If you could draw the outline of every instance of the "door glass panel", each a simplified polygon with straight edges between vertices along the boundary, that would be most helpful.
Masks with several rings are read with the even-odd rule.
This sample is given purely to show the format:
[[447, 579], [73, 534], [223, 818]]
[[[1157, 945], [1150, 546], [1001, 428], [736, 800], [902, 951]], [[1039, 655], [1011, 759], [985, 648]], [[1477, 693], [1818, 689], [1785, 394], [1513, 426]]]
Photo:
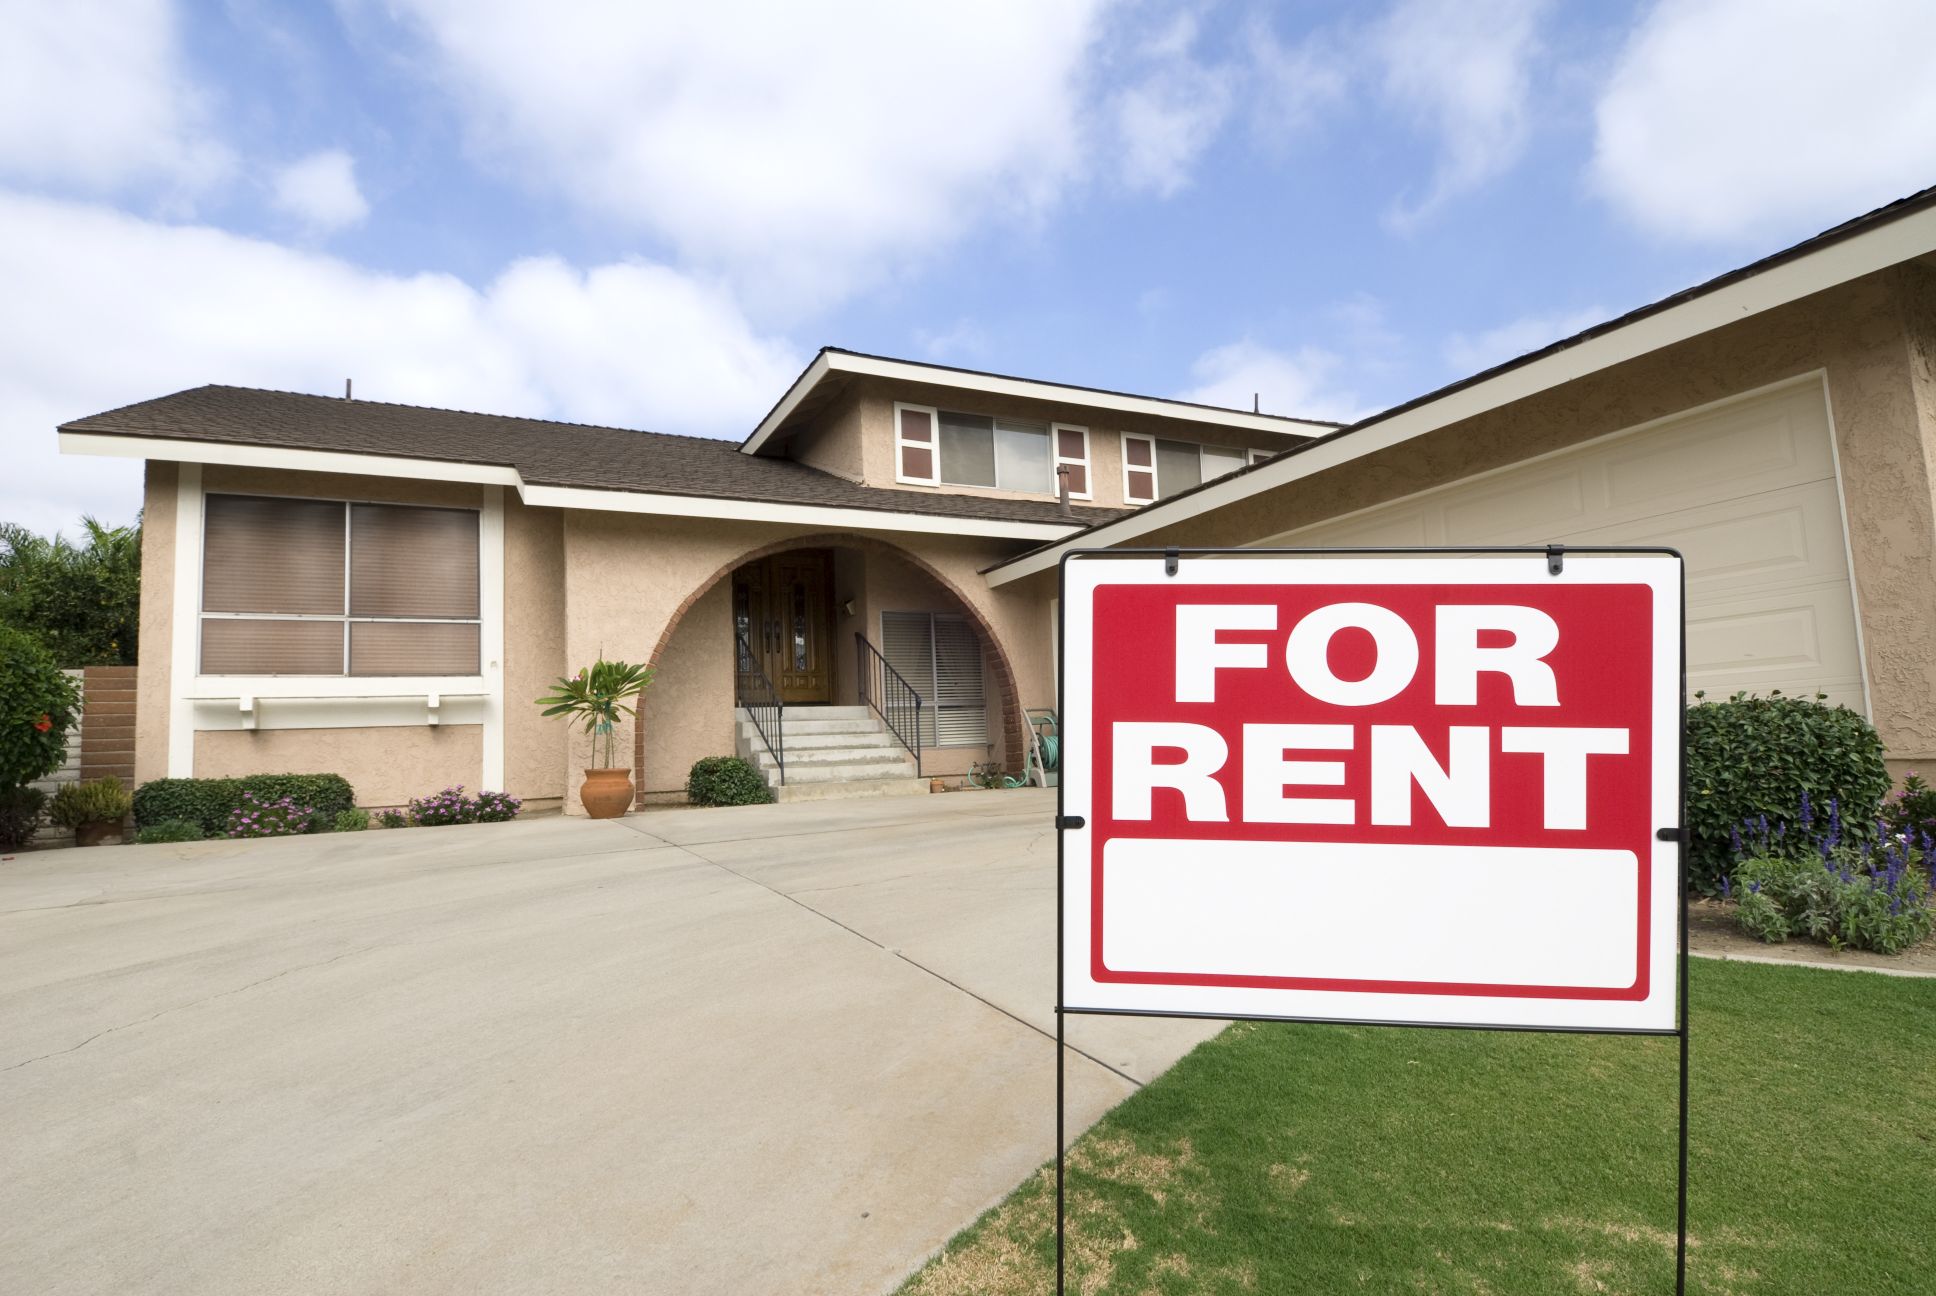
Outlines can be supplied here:
[[808, 669], [808, 633], [807, 592], [804, 583], [796, 581], [793, 587], [793, 641], [794, 669], [802, 671]]

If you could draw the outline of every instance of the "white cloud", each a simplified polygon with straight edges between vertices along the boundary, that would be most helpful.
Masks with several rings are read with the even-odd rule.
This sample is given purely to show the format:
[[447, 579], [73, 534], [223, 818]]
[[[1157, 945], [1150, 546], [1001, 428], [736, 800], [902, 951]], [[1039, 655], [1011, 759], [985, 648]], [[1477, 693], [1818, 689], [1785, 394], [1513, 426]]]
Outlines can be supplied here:
[[[1078, 121], [1081, 74], [1104, 0], [996, 0], [970, 5], [878, 4], [863, 0], [745, 0], [737, 4], [557, 2], [537, 7], [520, 0], [388, 0], [387, 10], [420, 39], [434, 73], [464, 105], [473, 150], [542, 192], [557, 192], [618, 225], [657, 234], [694, 263], [730, 272], [764, 310], [806, 309], [850, 294], [858, 281], [892, 272], [988, 216], [1025, 217], [1043, 210], [1082, 165]], [[338, 0], [355, 17], [368, 0]]]
[[353, 158], [344, 150], [334, 149], [317, 152], [281, 169], [274, 179], [273, 198], [276, 206], [313, 232], [330, 233], [363, 223], [371, 209], [356, 181]]
[[1258, 133], [1270, 144], [1281, 147], [1290, 144], [1318, 126], [1324, 117], [1344, 101], [1355, 71], [1356, 52], [1336, 31], [1321, 30], [1287, 46], [1264, 21], [1252, 20], [1248, 37], [1253, 71], [1252, 112]]
[[1381, 69], [1384, 95], [1419, 127], [1438, 136], [1439, 155], [1424, 196], [1395, 205], [1386, 219], [1399, 230], [1417, 225], [1445, 203], [1504, 173], [1520, 158], [1527, 140], [1532, 58], [1539, 52], [1538, 28], [1547, 0], [1402, 0], [1371, 35], [1372, 53]]
[[1144, 39], [1125, 62], [1127, 83], [1109, 97], [1107, 107], [1115, 137], [1113, 144], [1123, 183], [1129, 188], [1169, 197], [1187, 186], [1196, 160], [1216, 135], [1230, 109], [1235, 90], [1235, 73], [1231, 68], [1203, 63], [1193, 53], [1199, 33], [1195, 14], [1177, 14], [1167, 26]]
[[53, 428], [66, 420], [210, 381], [336, 394], [349, 376], [362, 397], [704, 434], [743, 435], [797, 371], [801, 359], [786, 343], [754, 332], [724, 288], [654, 264], [629, 260], [582, 271], [549, 256], [512, 263], [481, 292], [446, 274], [393, 275], [205, 227], [157, 224], [98, 207], [0, 193], [0, 283], [35, 310], [0, 311], [0, 450], [9, 468], [0, 478], [0, 517], [46, 530], [71, 525], [83, 511], [125, 521], [138, 506], [138, 469], [119, 462], [59, 457]]
[[231, 153], [209, 133], [209, 104], [183, 67], [175, 13], [167, 0], [102, 0], [90, 3], [50, 3], [46, 0], [0, 0], [0, 176], [97, 192], [122, 191], [140, 183], [158, 185], [171, 199], [184, 199], [224, 178], [233, 167]]
[[1610, 314], [1598, 305], [1575, 311], [1527, 316], [1476, 334], [1457, 333], [1448, 339], [1444, 348], [1445, 357], [1460, 377], [1466, 377], [1546, 346], [1606, 320]]
[[1341, 364], [1339, 356], [1317, 347], [1305, 346], [1293, 351], [1279, 351], [1246, 339], [1205, 351], [1191, 366], [1195, 386], [1177, 394], [1177, 399], [1250, 411], [1254, 395], [1262, 412], [1303, 418], [1351, 421], [1365, 414], [1354, 394], [1333, 385]]
[[1595, 188], [1628, 218], [1654, 234], [1695, 241], [1739, 242], [1807, 233], [1936, 182], [1936, 78], [1930, 75], [1930, 51], [1936, 47], [1936, 7], [1925, 0], [1853, 0], [1827, 10], [1816, 0], [1665, 0], [1648, 15], [1625, 48], [1597, 106], [1597, 142], [1589, 176]]

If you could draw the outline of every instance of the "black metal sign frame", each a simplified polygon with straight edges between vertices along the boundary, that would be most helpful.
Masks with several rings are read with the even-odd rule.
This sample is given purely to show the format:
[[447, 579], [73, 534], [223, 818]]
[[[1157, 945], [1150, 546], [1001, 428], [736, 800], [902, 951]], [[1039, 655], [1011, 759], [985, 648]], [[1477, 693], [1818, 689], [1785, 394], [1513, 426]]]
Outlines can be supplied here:
[[[1678, 1117], [1675, 1294], [1684, 1296], [1686, 1278], [1689, 1117], [1688, 836], [1686, 825], [1686, 588], [1684, 556], [1675, 548], [1652, 546], [1578, 546], [1551, 544], [1534, 546], [1417, 547], [1352, 546], [1329, 548], [1091, 548], [1066, 551], [1057, 565], [1056, 666], [1057, 698], [1064, 698], [1068, 564], [1075, 559], [1162, 558], [1168, 575], [1177, 576], [1184, 558], [1334, 557], [1345, 556], [1544, 556], [1550, 574], [1558, 576], [1568, 555], [1667, 556], [1679, 561], [1680, 703], [1678, 823], [1657, 827], [1656, 838], [1679, 843], [1679, 893], [1676, 1028], [1669, 1029], [1395, 1021], [1069, 1007], [1064, 1004], [1064, 832], [1084, 826], [1081, 820], [1070, 821], [1065, 801], [1066, 780], [1058, 780], [1056, 807], [1057, 872], [1056, 933], [1056, 1148], [1055, 1152], [1056, 1296], [1066, 1296], [1066, 1231], [1065, 1024], [1068, 1015], [1127, 1016], [1564, 1034], [1678, 1038]], [[1072, 735], [1065, 723], [1061, 739], [1066, 754]]]

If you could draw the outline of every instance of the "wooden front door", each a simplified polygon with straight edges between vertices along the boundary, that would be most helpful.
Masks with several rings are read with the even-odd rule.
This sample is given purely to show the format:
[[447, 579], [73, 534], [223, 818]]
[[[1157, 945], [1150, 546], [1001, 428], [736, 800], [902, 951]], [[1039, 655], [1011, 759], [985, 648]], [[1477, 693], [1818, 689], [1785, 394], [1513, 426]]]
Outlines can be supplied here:
[[738, 648], [740, 675], [750, 677], [749, 662], [759, 667], [787, 705], [833, 702], [835, 660], [832, 617], [832, 566], [830, 550], [803, 550], [779, 554], [745, 565], [734, 572], [733, 601], [735, 631], [751, 651], [750, 659]]

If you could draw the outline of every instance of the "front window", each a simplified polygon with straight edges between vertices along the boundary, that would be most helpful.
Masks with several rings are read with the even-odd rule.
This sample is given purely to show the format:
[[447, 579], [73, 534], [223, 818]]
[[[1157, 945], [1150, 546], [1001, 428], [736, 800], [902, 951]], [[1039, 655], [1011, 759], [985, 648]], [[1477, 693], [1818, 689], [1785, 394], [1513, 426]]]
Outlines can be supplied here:
[[1085, 428], [1023, 419], [963, 413], [902, 405], [896, 407], [897, 479], [906, 484], [968, 486], [1044, 495], [1059, 494], [1057, 470], [1067, 467], [1071, 497], [1089, 499], [1088, 433]]
[[1123, 438], [1124, 462], [1124, 497], [1128, 503], [1148, 503], [1169, 497], [1247, 466], [1245, 450], [1127, 434]]
[[205, 498], [200, 673], [209, 675], [284, 676], [474, 676], [480, 672], [479, 512], [472, 510], [214, 494]]

